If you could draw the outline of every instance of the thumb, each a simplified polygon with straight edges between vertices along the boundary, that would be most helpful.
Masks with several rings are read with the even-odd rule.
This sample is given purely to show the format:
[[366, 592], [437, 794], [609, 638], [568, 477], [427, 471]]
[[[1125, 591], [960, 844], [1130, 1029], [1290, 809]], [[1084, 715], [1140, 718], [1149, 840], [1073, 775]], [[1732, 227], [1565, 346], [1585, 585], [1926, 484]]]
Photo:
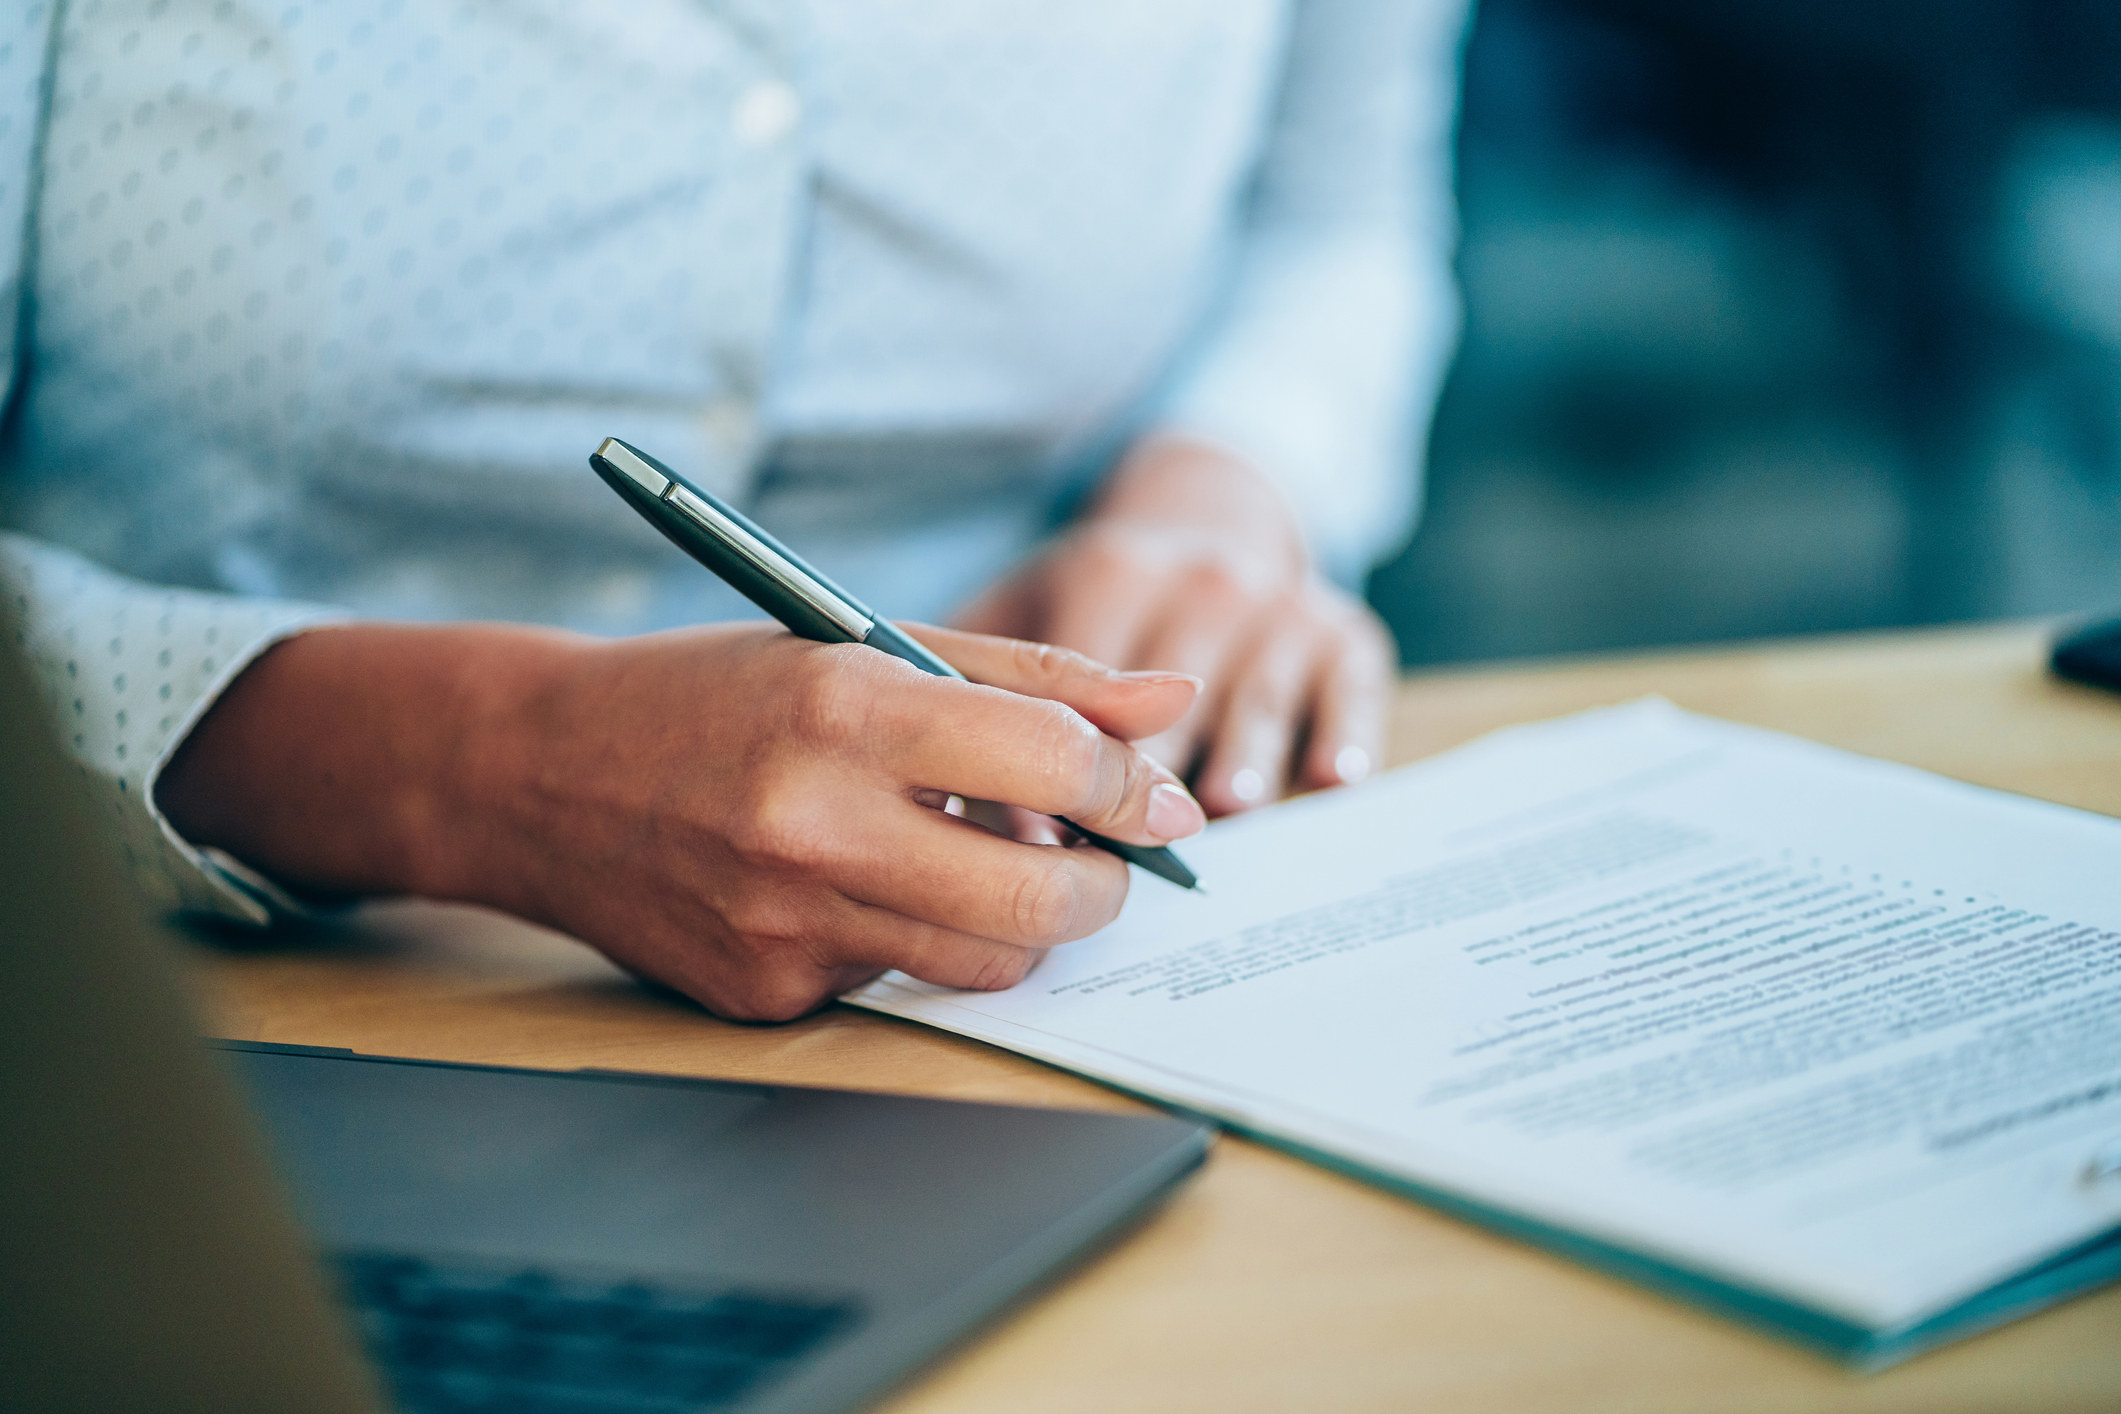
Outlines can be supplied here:
[[899, 626], [977, 684], [1065, 703], [1108, 735], [1128, 742], [1155, 735], [1177, 722], [1192, 705], [1201, 688], [1200, 680], [1187, 674], [1159, 671], [1122, 673], [1081, 654], [1051, 645], [905, 622]]

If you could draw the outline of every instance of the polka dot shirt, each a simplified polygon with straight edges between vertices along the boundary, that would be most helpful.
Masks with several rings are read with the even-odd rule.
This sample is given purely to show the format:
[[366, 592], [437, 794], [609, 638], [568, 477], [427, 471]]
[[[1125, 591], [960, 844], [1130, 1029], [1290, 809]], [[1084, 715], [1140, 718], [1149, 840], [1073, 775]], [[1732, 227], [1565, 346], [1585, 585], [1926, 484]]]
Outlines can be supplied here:
[[0, 584], [68, 742], [111, 803], [143, 885], [166, 904], [256, 919], [284, 900], [237, 864], [191, 849], [152, 809], [153, 774], [226, 683], [271, 642], [329, 614], [522, 618], [621, 632], [728, 613], [729, 603], [589, 476], [582, 459], [603, 435], [624, 434], [739, 499], [824, 485], [802, 536], [908, 570], [902, 612], [932, 611], [1039, 533], [1038, 508], [1132, 432], [1156, 425], [1224, 443], [1282, 485], [1328, 563], [1347, 575], [1402, 533], [1412, 506], [1411, 440], [1454, 333], [1447, 170], [1460, 0], [920, 0], [462, 0], [33, 0], [0, 13], [0, 378], [10, 402], [0, 490]]

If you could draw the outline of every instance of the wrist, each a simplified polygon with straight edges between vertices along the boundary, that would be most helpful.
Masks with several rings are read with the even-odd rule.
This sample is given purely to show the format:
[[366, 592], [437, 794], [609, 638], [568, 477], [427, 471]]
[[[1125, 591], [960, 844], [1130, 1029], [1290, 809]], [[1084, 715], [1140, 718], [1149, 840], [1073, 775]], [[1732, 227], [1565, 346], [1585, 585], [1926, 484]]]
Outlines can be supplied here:
[[1177, 434], [1159, 433], [1142, 438], [1124, 457], [1101, 490], [1091, 510], [1092, 518], [1165, 524], [1208, 534], [1270, 560], [1294, 576], [1308, 570], [1310, 558], [1301, 523], [1277, 486], [1248, 462], [1221, 447]]
[[524, 891], [541, 874], [536, 858], [542, 821], [533, 818], [541, 770], [549, 763], [551, 709], [580, 654], [593, 650], [594, 640], [555, 630], [509, 625], [476, 624], [426, 627], [417, 660], [392, 705], [399, 716], [416, 718], [377, 801], [378, 838], [392, 852], [399, 891], [432, 898], [479, 903], [536, 918]]
[[490, 625], [355, 624], [314, 629], [275, 646], [238, 677], [178, 750], [157, 786], [157, 800], [176, 829], [195, 844], [216, 846], [296, 890], [355, 895], [399, 893], [490, 902], [491, 880], [507, 877], [494, 806], [505, 798], [522, 749], [508, 738], [524, 701], [535, 697], [572, 640], [567, 635]]

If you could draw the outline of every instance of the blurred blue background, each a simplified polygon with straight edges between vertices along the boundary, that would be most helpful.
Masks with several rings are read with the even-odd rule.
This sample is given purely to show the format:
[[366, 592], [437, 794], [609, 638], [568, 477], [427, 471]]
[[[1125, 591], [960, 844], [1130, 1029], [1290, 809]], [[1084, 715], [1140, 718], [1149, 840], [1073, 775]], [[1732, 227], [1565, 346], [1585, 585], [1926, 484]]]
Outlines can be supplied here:
[[2106, 0], [1483, 0], [1469, 46], [1458, 162], [1467, 332], [1432, 434], [1427, 515], [1409, 550], [1375, 574], [1370, 591], [1416, 664], [2121, 607], [2121, 6]]

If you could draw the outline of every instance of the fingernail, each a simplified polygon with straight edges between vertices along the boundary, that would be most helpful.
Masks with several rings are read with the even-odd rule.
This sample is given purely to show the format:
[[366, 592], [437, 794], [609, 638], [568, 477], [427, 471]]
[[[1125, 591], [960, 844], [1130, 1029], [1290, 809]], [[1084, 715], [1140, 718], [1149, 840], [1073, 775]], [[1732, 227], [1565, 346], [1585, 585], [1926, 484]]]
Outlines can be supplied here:
[[1145, 823], [1148, 833], [1160, 839], [1169, 840], [1184, 838], [1200, 831], [1206, 823], [1204, 811], [1191, 795], [1178, 786], [1165, 783], [1152, 788], [1148, 800]]
[[1359, 746], [1349, 745], [1339, 751], [1334, 760], [1334, 770], [1342, 783], [1351, 784], [1361, 781], [1370, 773], [1372, 763], [1368, 752]]
[[1151, 670], [1113, 671], [1112, 676], [1123, 681], [1147, 683], [1186, 682], [1198, 689], [1203, 685], [1202, 679], [1181, 671]]
[[1235, 772], [1230, 781], [1230, 792], [1237, 800], [1249, 804], [1262, 798], [1267, 784], [1261, 772], [1251, 767], [1244, 767]]

